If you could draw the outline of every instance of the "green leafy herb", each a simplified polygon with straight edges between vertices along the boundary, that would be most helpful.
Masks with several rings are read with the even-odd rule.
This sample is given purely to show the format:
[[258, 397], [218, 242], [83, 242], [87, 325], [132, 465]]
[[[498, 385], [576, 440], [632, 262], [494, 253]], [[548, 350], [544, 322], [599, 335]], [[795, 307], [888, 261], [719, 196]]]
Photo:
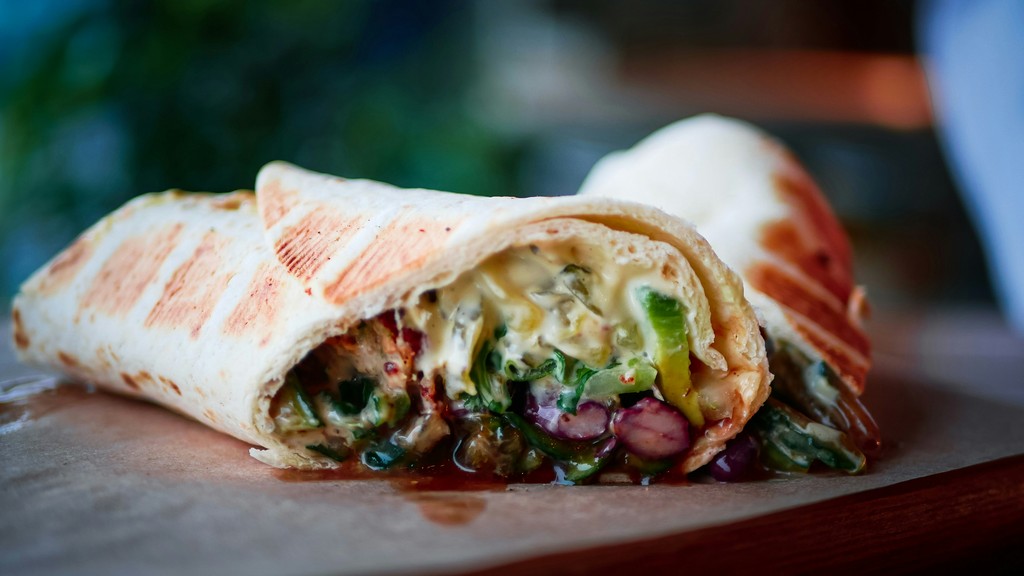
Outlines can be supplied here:
[[570, 414], [576, 414], [577, 408], [588, 381], [599, 372], [581, 363], [576, 367], [573, 383], [562, 390], [557, 401], [558, 409]]
[[504, 373], [501, 369], [501, 358], [499, 353], [493, 349], [493, 343], [485, 341], [477, 354], [470, 371], [470, 376], [477, 389], [477, 393], [486, 409], [496, 413], [502, 413], [511, 406], [511, 398], [506, 383]]
[[567, 356], [559, 350], [555, 349], [552, 356], [536, 367], [529, 367], [525, 370], [521, 370], [513, 360], [506, 361], [504, 370], [506, 376], [510, 381], [525, 382], [535, 381], [547, 376], [553, 376], [559, 383], [564, 383], [571, 368], [577, 360]]

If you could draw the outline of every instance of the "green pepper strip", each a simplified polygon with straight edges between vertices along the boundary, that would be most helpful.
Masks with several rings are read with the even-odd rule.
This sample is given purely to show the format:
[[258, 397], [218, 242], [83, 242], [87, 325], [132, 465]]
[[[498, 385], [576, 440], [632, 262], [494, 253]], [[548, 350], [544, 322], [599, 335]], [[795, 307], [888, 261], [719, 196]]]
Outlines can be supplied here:
[[[588, 397], [606, 397], [650, 390], [655, 382], [658, 372], [650, 363], [639, 358], [632, 358], [627, 363], [615, 365], [595, 373], [586, 382], [585, 390]], [[628, 381], [624, 381], [628, 374], [632, 378]]]
[[659, 293], [648, 287], [641, 287], [636, 293], [639, 301], [645, 312], [657, 341], [655, 364], [660, 376], [660, 390], [666, 401], [681, 410], [691, 424], [699, 428], [704, 425], [704, 418], [700, 409], [698, 396], [692, 386], [689, 365], [689, 350], [686, 325], [684, 315], [685, 309], [679, 301], [666, 295]]

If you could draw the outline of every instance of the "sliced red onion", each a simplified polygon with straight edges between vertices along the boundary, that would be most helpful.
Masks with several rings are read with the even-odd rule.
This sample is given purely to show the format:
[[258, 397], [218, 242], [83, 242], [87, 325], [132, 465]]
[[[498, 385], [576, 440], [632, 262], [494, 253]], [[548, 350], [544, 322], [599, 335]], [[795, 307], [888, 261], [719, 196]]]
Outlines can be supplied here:
[[641, 458], [652, 459], [661, 459], [671, 457], [685, 452], [690, 447], [689, 432], [689, 424], [684, 415], [673, 407], [652, 397], [647, 397], [637, 402], [634, 406], [617, 411], [612, 421], [613, 432], [628, 450]]
[[754, 472], [754, 463], [758, 460], [759, 446], [757, 441], [751, 434], [742, 433], [729, 442], [724, 450], [717, 455], [708, 466], [712, 476], [717, 480], [723, 482], [736, 482], [744, 480]]
[[591, 440], [607, 432], [610, 416], [605, 406], [595, 401], [582, 402], [578, 407], [576, 415], [562, 413], [558, 420], [558, 431], [563, 437], [574, 440]]
[[575, 415], [562, 412], [557, 405], [557, 397], [538, 398], [532, 394], [527, 397], [526, 418], [553, 436], [564, 439], [575, 440], [589, 440], [597, 438], [607, 431], [609, 422], [609, 414], [607, 408], [599, 402], [593, 401], [587, 401], [580, 404]]

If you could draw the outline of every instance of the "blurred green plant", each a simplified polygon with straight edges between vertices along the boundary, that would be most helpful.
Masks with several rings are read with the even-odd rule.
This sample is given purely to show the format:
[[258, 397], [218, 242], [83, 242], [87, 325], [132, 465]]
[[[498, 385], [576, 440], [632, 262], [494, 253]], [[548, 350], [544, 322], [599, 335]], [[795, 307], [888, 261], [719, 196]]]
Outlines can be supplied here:
[[472, 15], [464, 1], [325, 1], [83, 0], [62, 21], [32, 34], [16, 65], [5, 65], [0, 81], [0, 262], [0, 302], [10, 297], [23, 279], [86, 227], [133, 195], [170, 188], [222, 191], [252, 187], [260, 165], [281, 158], [317, 170], [348, 176], [372, 178], [400, 185], [488, 195], [514, 195], [521, 146], [480, 125], [465, 103], [474, 79]]

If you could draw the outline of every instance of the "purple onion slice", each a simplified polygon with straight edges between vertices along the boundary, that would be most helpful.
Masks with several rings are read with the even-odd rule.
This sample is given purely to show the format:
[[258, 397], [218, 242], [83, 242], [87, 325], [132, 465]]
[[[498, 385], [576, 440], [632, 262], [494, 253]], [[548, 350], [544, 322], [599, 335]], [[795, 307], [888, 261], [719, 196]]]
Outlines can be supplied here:
[[715, 479], [721, 482], [737, 482], [749, 478], [754, 472], [759, 453], [759, 445], [756, 439], [748, 433], [742, 433], [729, 442], [724, 450], [717, 455], [708, 466], [711, 474]]
[[633, 406], [617, 411], [612, 421], [613, 433], [629, 451], [642, 458], [651, 459], [662, 459], [678, 455], [686, 451], [690, 446], [689, 431], [689, 422], [679, 410], [652, 397], [646, 397]]
[[[606, 433], [610, 418], [607, 408], [599, 402], [593, 401], [587, 401], [580, 404], [575, 415], [569, 414], [560, 410], [555, 402], [557, 398], [539, 398], [529, 395], [525, 415], [528, 420], [542, 428], [546, 432], [557, 438], [572, 440], [592, 440]], [[552, 401], [548, 404], [545, 400]]]

